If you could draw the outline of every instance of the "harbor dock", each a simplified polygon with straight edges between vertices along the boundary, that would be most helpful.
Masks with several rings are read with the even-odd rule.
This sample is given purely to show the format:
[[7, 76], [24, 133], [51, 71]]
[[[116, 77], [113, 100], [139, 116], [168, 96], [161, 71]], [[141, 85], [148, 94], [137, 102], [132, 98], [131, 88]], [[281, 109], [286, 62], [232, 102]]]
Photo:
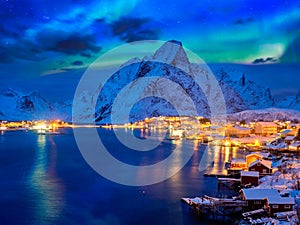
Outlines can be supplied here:
[[247, 206], [247, 202], [245, 201], [234, 199], [216, 198], [205, 195], [203, 197], [189, 198], [182, 198], [181, 200], [185, 203], [189, 205], [191, 210], [197, 214], [195, 215], [211, 215], [209, 216], [213, 218], [211, 219], [216, 219], [221, 216], [223, 217], [232, 215], [241, 211], [242, 211], [243, 207]]

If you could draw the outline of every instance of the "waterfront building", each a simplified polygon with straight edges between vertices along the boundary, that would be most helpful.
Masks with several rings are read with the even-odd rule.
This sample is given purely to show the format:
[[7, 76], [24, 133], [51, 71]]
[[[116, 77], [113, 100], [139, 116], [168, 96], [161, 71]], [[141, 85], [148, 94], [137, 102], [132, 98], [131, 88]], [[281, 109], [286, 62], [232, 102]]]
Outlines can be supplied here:
[[254, 130], [256, 135], [267, 136], [275, 134], [278, 132], [278, 125], [273, 122], [258, 122], [255, 124], [255, 128]]
[[292, 211], [295, 204], [295, 202], [294, 198], [290, 197], [268, 197], [267, 199], [266, 206], [267, 210], [270, 215], [274, 215], [275, 213], [282, 212]]
[[259, 172], [253, 171], [241, 171], [241, 184], [244, 185], [248, 185], [250, 184], [252, 186], [257, 186], [259, 183]]
[[263, 159], [259, 159], [249, 164], [248, 169], [250, 171], [254, 171], [259, 172], [259, 173], [261, 177], [264, 176], [273, 174], [272, 163], [272, 161]]
[[275, 198], [279, 198], [280, 196], [277, 190], [275, 189], [263, 189], [251, 188], [249, 189], [242, 189], [241, 192], [241, 196], [243, 200], [247, 202], [247, 209], [250, 210], [255, 210], [264, 208], [264, 207], [266, 204], [267, 198], [271, 198], [271, 197]]
[[230, 126], [226, 128], [225, 132], [225, 136], [241, 138], [243, 137], [247, 137], [250, 136], [251, 130], [250, 128], [238, 126]]

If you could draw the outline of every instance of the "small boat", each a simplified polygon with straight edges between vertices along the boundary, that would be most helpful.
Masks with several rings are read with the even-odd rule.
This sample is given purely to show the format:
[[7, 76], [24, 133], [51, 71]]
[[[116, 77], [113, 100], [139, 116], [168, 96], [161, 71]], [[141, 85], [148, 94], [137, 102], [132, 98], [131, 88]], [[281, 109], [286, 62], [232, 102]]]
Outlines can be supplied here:
[[36, 129], [36, 134], [43, 135], [47, 134], [46, 133], [46, 130], [44, 129], [38, 129], [37, 131]]

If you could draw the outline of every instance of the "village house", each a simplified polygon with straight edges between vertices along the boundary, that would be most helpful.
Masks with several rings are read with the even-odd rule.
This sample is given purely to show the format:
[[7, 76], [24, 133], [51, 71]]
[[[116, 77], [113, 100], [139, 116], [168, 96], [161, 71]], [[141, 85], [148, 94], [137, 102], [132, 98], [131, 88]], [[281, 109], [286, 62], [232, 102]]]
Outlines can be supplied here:
[[249, 128], [237, 126], [230, 126], [226, 128], [225, 132], [225, 136], [241, 138], [244, 137], [248, 137], [250, 135], [251, 131], [251, 129]]
[[275, 213], [282, 212], [292, 211], [295, 204], [295, 202], [294, 198], [290, 197], [268, 197], [267, 199], [266, 206], [267, 210], [270, 215], [274, 215]]
[[288, 124], [287, 127], [287, 129], [291, 131], [287, 134], [290, 135], [296, 136], [298, 132], [298, 131], [300, 128], [300, 124], [290, 123], [292, 124]]
[[152, 129], [159, 129], [168, 128], [169, 124], [165, 121], [165, 117], [161, 116], [160, 117], [156, 117], [148, 118], [145, 120], [145, 123], [147, 123], [149, 128]]
[[259, 172], [253, 171], [241, 171], [241, 184], [245, 186], [246, 185], [257, 186], [259, 183]]
[[246, 155], [246, 159], [247, 167], [248, 168], [250, 164], [260, 159], [267, 159], [269, 157], [270, 153], [268, 152], [257, 152], [253, 153]]
[[293, 142], [296, 137], [294, 136], [286, 136], [284, 140], [285, 143], [289, 145]]
[[247, 208], [249, 211], [253, 210], [262, 209], [267, 204], [266, 202], [268, 197], [281, 197], [276, 189], [259, 189], [251, 188], [249, 189], [242, 189], [241, 192], [241, 196], [243, 200], [247, 202]]
[[241, 196], [243, 200], [247, 202], [247, 209], [250, 210], [255, 210], [265, 208], [270, 215], [273, 215], [274, 213], [281, 212], [285, 212], [292, 211], [295, 204], [294, 198], [288, 197], [281, 197], [279, 193], [276, 189], [259, 189], [251, 188], [249, 189], [242, 189], [241, 192]]
[[245, 159], [233, 158], [230, 163], [230, 165], [227, 171], [229, 176], [233, 176], [238, 177], [240, 176], [240, 172], [243, 171], [247, 169], [247, 165]]
[[259, 172], [260, 177], [268, 175], [271, 175], [273, 172], [272, 165], [272, 161], [263, 159], [259, 159], [249, 164], [248, 169], [250, 171], [254, 171]]
[[267, 136], [274, 134], [276, 134], [278, 131], [278, 125], [273, 122], [257, 122], [254, 127], [254, 130], [256, 135]]
[[296, 151], [300, 150], [300, 142], [298, 141], [295, 142], [289, 145], [289, 150]]

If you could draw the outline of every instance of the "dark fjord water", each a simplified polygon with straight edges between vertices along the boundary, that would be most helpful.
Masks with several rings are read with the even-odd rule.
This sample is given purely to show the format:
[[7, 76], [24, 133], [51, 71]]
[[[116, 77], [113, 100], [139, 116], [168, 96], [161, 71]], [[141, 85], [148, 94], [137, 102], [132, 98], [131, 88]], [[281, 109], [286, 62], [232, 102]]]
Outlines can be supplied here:
[[[151, 152], [147, 157], [141, 157], [135, 153], [125, 154], [122, 146], [116, 139], [112, 131], [102, 129], [98, 131], [106, 145], [111, 147], [112, 154], [116, 157], [120, 156], [120, 160], [135, 164], [140, 160], [146, 163], [154, 163], [153, 158], [158, 161], [168, 156], [171, 152], [175, 145], [181, 145], [181, 151], [188, 147], [195, 150], [192, 158], [181, 171], [171, 178], [158, 184], [142, 187], [134, 187], [121, 185], [107, 180], [92, 170], [84, 160], [77, 146], [71, 129], [63, 129], [59, 135], [37, 135], [32, 132], [16, 131], [7, 132], [0, 134], [0, 188], [1, 192], [0, 199], [0, 224], [46, 224], [66, 224], [133, 225], [147, 224], [152, 225], [168, 224], [172, 225], [181, 224], [224, 224], [224, 222], [213, 222], [206, 219], [200, 219], [190, 213], [187, 207], [180, 202], [180, 197], [187, 197], [200, 196], [205, 194], [217, 196], [217, 179], [203, 176], [203, 172], [199, 172], [198, 165], [205, 148], [195, 141], [175, 141], [165, 140], [156, 150]], [[222, 150], [220, 155], [215, 159], [214, 168], [222, 170], [224, 161], [228, 160], [229, 151]], [[234, 157], [239, 156], [238, 152], [231, 150]]]

